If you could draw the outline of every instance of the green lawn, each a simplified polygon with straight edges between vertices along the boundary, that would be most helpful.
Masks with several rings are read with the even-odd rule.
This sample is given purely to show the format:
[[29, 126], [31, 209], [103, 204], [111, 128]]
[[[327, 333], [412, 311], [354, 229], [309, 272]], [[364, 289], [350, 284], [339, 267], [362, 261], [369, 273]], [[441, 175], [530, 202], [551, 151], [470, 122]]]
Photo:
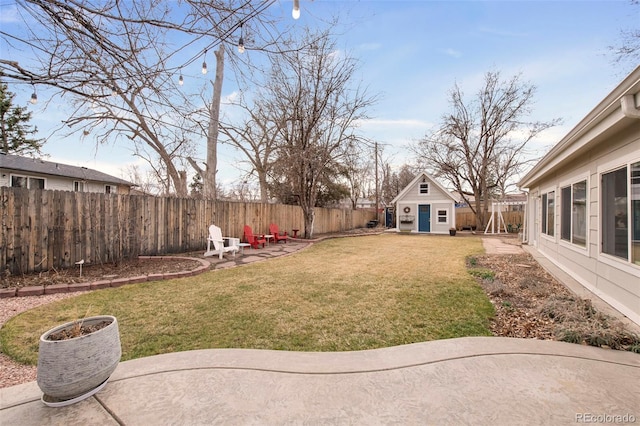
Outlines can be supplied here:
[[383, 234], [379, 235], [326, 240], [293, 255], [236, 268], [209, 272], [195, 277], [138, 284], [87, 293], [26, 312], [10, 320], [0, 331], [2, 351], [20, 362], [36, 364], [39, 334], [58, 324], [88, 315], [109, 314], [116, 316], [119, 322], [124, 360], [170, 352], [209, 348], [255, 348], [302, 351], [343, 351], [369, 349], [432, 340], [466, 336], [489, 335], [488, 323], [494, 313], [492, 305], [465, 266], [465, 257], [483, 252], [480, 238]]

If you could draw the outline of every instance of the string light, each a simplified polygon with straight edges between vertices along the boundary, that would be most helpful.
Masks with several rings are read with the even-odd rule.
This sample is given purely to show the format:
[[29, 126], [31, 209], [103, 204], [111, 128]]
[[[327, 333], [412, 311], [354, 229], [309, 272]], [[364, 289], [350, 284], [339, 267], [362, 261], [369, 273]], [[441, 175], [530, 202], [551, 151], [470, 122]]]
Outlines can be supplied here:
[[34, 91], [31, 96], [30, 99], [30, 103], [32, 104], [36, 104], [38, 100], [37, 95], [35, 88], [35, 85], [33, 85]]
[[178, 80], [178, 84], [181, 86], [183, 86], [184, 82], [184, 80], [182, 75], [181, 73]]
[[300, 7], [299, 0], [293, 0], [293, 4], [292, 15], [293, 19], [299, 19], [300, 15]]
[[238, 52], [242, 54], [243, 53], [245, 52], [245, 49], [243, 37], [243, 24], [240, 24], [240, 36], [238, 46]]
[[207, 65], [205, 59], [206, 61], [206, 56], [207, 50], [205, 49], [204, 53], [204, 57], [202, 65], [202, 70], [201, 70], [203, 75], [207, 74]]

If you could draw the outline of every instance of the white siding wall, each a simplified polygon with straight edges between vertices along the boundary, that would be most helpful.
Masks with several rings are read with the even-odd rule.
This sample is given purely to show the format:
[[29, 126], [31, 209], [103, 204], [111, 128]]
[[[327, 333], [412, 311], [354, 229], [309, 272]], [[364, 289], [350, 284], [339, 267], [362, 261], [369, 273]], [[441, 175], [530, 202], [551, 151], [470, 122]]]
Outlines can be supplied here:
[[[59, 176], [43, 175], [25, 172], [16, 172], [0, 169], [0, 186], [10, 186], [12, 175], [32, 177], [41, 178], [45, 180], [45, 189], [49, 190], [72, 191], [74, 190], [74, 183], [78, 179], [67, 178]], [[103, 182], [85, 181], [84, 184], [84, 192], [90, 192], [105, 193], [105, 186], [109, 185]], [[112, 188], [112, 193], [127, 193], [129, 192], [127, 187], [120, 187], [113, 184], [109, 184]]]
[[[529, 222], [528, 239], [530, 244], [537, 245], [538, 250], [551, 261], [574, 277], [580, 283], [592, 291], [635, 322], [640, 324], [640, 266], [624, 260], [601, 253], [601, 227], [600, 184], [601, 174], [631, 162], [640, 161], [640, 133], [631, 133], [619, 134], [607, 144], [600, 144], [600, 148], [578, 158], [560, 172], [547, 175], [550, 177], [540, 181], [536, 187], [530, 188], [529, 201], [531, 207], [527, 217]], [[575, 245], [561, 239], [561, 188], [569, 182], [574, 182], [587, 177], [587, 203], [588, 207], [587, 238], [586, 248]], [[551, 237], [542, 233], [541, 206], [536, 212], [533, 207], [536, 200], [540, 205], [541, 195], [550, 190], [555, 190], [555, 235]], [[628, 195], [632, 194], [629, 188]]]

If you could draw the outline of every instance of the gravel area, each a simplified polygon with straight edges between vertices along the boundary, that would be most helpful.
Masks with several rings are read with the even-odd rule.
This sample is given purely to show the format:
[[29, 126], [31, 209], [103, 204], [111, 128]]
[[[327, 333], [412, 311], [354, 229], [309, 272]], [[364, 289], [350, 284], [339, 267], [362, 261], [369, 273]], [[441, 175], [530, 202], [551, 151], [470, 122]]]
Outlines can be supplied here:
[[[4, 298], [0, 299], [0, 327], [10, 318], [24, 311], [34, 308], [38, 306], [78, 295], [78, 293], [63, 293], [59, 294], [54, 294], [38, 296]], [[16, 363], [0, 352], [0, 388], [8, 387], [37, 380], [36, 379], [36, 367], [24, 365]]]

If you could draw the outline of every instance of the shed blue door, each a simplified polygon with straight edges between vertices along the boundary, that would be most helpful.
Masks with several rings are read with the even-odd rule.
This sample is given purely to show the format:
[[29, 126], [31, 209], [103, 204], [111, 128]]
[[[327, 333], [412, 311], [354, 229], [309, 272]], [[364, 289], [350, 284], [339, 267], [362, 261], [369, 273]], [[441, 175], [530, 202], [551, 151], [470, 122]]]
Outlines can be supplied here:
[[430, 232], [430, 205], [418, 205], [418, 232]]

